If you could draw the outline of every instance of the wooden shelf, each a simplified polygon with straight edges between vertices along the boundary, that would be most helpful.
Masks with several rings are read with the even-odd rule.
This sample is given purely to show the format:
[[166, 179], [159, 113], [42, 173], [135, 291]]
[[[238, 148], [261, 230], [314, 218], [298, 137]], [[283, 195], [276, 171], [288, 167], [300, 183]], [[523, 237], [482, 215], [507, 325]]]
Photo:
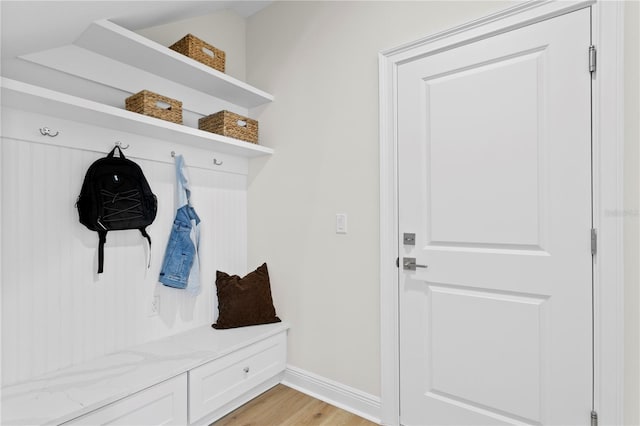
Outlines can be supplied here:
[[0, 82], [2, 87], [2, 105], [8, 107], [52, 116], [107, 128], [114, 129], [159, 139], [170, 140], [175, 143], [182, 144], [221, 153], [225, 153], [249, 158], [273, 154], [273, 150], [270, 148], [207, 132], [132, 112], [118, 108], [6, 78], [2, 78]]
[[92, 23], [73, 44], [96, 53], [151, 73], [199, 91], [247, 108], [253, 107], [273, 101], [273, 96], [232, 77], [200, 63], [190, 58], [117, 25], [107, 20], [102, 20]]

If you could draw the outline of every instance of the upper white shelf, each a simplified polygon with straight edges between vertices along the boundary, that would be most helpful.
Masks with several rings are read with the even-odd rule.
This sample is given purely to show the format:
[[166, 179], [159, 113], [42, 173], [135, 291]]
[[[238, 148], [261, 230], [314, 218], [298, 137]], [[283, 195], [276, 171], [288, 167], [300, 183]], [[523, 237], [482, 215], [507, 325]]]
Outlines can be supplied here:
[[175, 82], [213, 96], [247, 108], [253, 107], [273, 101], [273, 96], [263, 91], [253, 87], [224, 73], [220, 72], [113, 23], [107, 20], [100, 20], [91, 24], [73, 44], [104, 56], [146, 71]]
[[2, 88], [2, 105], [13, 108], [52, 116], [98, 126], [170, 141], [207, 150], [250, 158], [273, 154], [273, 149], [250, 143], [162, 120], [81, 98], [6, 78], [0, 78], [0, 84]]

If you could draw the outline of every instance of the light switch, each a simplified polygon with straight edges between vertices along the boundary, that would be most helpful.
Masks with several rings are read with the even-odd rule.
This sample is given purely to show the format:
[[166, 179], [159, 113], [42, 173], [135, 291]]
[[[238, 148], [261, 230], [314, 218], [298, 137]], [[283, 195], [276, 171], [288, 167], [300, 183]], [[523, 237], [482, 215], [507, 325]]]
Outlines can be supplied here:
[[345, 213], [337, 213], [336, 216], [336, 233], [339, 234], [346, 234], [347, 232], [347, 214]]

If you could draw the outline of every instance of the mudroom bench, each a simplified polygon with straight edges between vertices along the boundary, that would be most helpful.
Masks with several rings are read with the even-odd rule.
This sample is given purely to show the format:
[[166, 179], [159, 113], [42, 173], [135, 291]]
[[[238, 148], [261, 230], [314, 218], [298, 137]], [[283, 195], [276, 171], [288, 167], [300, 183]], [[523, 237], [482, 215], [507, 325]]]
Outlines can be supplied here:
[[146, 424], [206, 425], [218, 419], [281, 381], [286, 366], [286, 335], [289, 327], [285, 322], [224, 330], [215, 330], [207, 326], [133, 347], [31, 380], [4, 387], [2, 391], [2, 424], [40, 425], [63, 424]]

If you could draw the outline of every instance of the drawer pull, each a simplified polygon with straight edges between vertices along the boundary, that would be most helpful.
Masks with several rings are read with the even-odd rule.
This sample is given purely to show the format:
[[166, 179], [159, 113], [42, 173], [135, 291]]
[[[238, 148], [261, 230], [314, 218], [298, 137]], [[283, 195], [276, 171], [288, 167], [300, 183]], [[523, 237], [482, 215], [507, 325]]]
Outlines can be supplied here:
[[250, 370], [250, 368], [251, 367], [247, 366], [243, 368], [244, 373], [247, 373], [248, 374]]

